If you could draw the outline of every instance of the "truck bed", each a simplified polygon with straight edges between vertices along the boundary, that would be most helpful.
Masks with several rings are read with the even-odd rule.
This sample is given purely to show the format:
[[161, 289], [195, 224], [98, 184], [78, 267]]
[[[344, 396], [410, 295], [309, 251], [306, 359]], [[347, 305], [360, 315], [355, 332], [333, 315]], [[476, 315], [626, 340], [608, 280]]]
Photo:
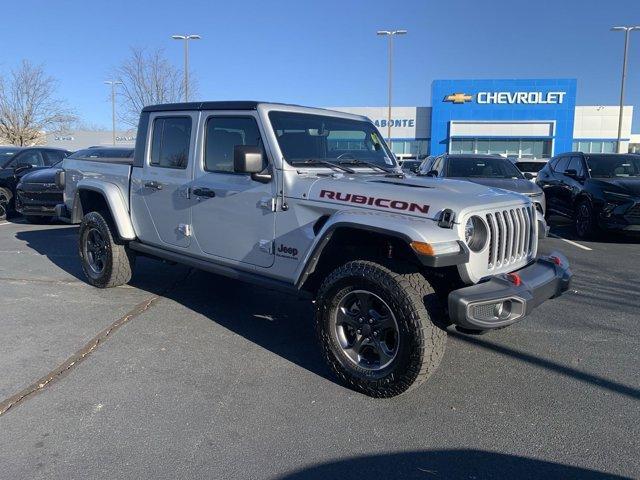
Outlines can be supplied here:
[[63, 168], [66, 173], [64, 195], [64, 203], [70, 213], [73, 208], [73, 204], [77, 188], [79, 183], [88, 184], [95, 181], [110, 183], [116, 186], [126, 204], [128, 210], [129, 204], [129, 189], [132, 167], [132, 159], [126, 158], [74, 159], [66, 158], [63, 162]]

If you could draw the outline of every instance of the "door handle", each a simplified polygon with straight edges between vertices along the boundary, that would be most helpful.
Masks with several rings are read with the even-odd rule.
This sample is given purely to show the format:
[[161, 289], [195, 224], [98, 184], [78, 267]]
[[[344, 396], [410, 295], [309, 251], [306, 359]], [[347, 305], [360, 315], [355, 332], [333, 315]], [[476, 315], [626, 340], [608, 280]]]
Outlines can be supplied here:
[[214, 190], [204, 187], [197, 187], [192, 190], [193, 194], [198, 197], [203, 197], [212, 198], [216, 196], [216, 194]]
[[157, 190], [162, 190], [163, 186], [162, 184], [156, 181], [149, 181], [144, 184], [145, 187]]

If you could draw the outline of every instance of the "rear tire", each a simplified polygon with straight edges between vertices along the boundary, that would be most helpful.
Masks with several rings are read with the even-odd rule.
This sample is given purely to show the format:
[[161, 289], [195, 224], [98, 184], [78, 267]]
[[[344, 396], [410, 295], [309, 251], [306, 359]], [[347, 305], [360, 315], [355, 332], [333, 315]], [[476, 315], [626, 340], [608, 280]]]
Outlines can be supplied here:
[[109, 288], [125, 284], [132, 278], [132, 267], [136, 258], [127, 246], [116, 240], [115, 230], [101, 212], [90, 212], [84, 216], [79, 229], [79, 253], [83, 270], [89, 284], [99, 288]]
[[445, 313], [433, 289], [421, 273], [409, 264], [400, 264], [390, 268], [371, 261], [358, 260], [349, 262], [333, 271], [324, 281], [318, 293], [316, 304], [316, 327], [323, 354], [327, 363], [339, 379], [349, 387], [372, 397], [390, 397], [398, 395], [416, 387], [426, 380], [437, 368], [444, 353], [446, 341], [446, 332], [436, 326], [435, 322]]

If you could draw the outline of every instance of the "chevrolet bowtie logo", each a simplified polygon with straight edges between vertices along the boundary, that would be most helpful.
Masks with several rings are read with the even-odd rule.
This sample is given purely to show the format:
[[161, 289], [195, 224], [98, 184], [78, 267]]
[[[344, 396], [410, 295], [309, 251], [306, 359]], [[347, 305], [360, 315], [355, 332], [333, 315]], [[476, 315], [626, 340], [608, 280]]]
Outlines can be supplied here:
[[463, 103], [468, 102], [472, 101], [472, 95], [470, 95], [463, 93], [455, 93], [445, 97], [444, 100], [446, 102], [451, 102], [457, 104], [465, 104]]

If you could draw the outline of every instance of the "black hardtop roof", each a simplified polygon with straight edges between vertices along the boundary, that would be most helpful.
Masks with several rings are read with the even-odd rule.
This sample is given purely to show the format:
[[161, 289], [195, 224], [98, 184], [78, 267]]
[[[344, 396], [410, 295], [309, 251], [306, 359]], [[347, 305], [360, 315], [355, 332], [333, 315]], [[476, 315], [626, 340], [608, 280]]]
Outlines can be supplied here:
[[290, 104], [272, 102], [254, 101], [208, 101], [204, 102], [189, 102], [161, 104], [147, 106], [143, 108], [143, 112], [179, 111], [208, 110], [256, 110], [259, 104], [270, 103], [279, 105], [298, 106]]

